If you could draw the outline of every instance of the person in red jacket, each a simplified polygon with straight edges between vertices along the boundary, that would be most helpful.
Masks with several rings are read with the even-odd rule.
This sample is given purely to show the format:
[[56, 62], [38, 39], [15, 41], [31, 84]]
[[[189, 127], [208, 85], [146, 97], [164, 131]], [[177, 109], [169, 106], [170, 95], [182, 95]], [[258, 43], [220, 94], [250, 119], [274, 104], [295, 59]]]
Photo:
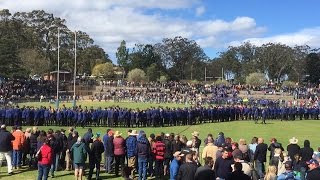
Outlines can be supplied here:
[[48, 178], [49, 171], [52, 163], [52, 150], [50, 146], [49, 145], [49, 140], [46, 138], [44, 141], [43, 145], [41, 146], [36, 155], [38, 158], [38, 180], [47, 180]]
[[114, 144], [114, 148], [115, 164], [115, 175], [118, 176], [119, 176], [119, 166], [120, 164], [122, 169], [124, 168], [125, 154], [125, 141], [123, 137], [121, 136], [122, 134], [118, 131], [116, 131], [114, 135], [113, 144]]
[[156, 143], [154, 143], [152, 149], [155, 159], [155, 171], [156, 179], [160, 178], [161, 179], [162, 179], [164, 174], [163, 167], [164, 169], [163, 165], [165, 150], [165, 145], [162, 141], [162, 140], [161, 136], [157, 136], [156, 139]]

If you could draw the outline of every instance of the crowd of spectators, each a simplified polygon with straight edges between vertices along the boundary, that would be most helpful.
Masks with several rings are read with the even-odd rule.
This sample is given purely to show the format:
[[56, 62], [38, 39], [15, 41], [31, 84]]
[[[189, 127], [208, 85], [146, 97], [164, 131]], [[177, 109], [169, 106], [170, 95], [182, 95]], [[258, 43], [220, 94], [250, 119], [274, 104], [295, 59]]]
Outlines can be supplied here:
[[[0, 130], [0, 165], [6, 159], [9, 176], [14, 176], [22, 166], [30, 167], [28, 171], [38, 169], [38, 179], [47, 179], [49, 175], [54, 179], [56, 171], [67, 171], [74, 170], [75, 179], [81, 179], [86, 173], [87, 179], [92, 180], [94, 169], [96, 179], [100, 179], [102, 173], [113, 174], [117, 177], [121, 175], [128, 180], [136, 178], [146, 180], [148, 176], [158, 179], [183, 180], [212, 180], [216, 179], [225, 180], [316, 180], [320, 179], [320, 172], [319, 163], [320, 157], [319, 148], [316, 152], [311, 148], [309, 140], [304, 140], [303, 148], [298, 145], [298, 139], [294, 137], [290, 139], [286, 148], [275, 138], [271, 138], [269, 145], [263, 138], [253, 137], [250, 144], [244, 138], [237, 141], [221, 132], [215, 138], [211, 133], [202, 141], [200, 137], [200, 133], [195, 131], [190, 134], [190, 139], [186, 136], [173, 133], [163, 133], [156, 135], [152, 133], [148, 135], [142, 130], [128, 130], [126, 135], [108, 128], [104, 135], [89, 128], [87, 132], [81, 136], [74, 128], [69, 128], [68, 133], [64, 129], [56, 130], [50, 129], [46, 131], [40, 130], [36, 127], [28, 128], [24, 131], [21, 126], [16, 126], [9, 132], [4, 124]], [[266, 157], [269, 150], [270, 157]]]

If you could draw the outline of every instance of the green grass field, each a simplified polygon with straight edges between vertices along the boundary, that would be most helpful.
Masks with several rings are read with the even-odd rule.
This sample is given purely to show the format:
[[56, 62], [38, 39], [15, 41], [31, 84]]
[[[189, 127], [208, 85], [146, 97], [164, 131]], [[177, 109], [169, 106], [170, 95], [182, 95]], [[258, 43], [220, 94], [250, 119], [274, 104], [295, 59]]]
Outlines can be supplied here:
[[[255, 136], [265, 138], [265, 142], [269, 144], [272, 137], [277, 138], [279, 142], [283, 144], [285, 149], [288, 144], [290, 138], [295, 137], [299, 139], [299, 145], [303, 147], [303, 141], [308, 138], [311, 142], [311, 146], [315, 149], [320, 145], [320, 136], [318, 136], [319, 121], [313, 120], [281, 121], [276, 120], [272, 121], [267, 121], [267, 125], [261, 124], [254, 124], [253, 121], [241, 121], [218, 123], [208, 123], [199, 125], [155, 128], [142, 128], [149, 136], [150, 133], [159, 134], [162, 132], [167, 133], [174, 133], [187, 136], [187, 138], [191, 138], [191, 134], [194, 130], [200, 132], [200, 139], [203, 140], [209, 132], [215, 136], [220, 132], [224, 132], [226, 137], [231, 137], [235, 142], [242, 138], [246, 139], [249, 144], [252, 137]], [[15, 179], [34, 180], [37, 176], [37, 171], [28, 171], [26, 168], [19, 171], [16, 170], [13, 176], [7, 176], [7, 170], [5, 166], [0, 169], [0, 179], [6, 180]], [[159, 104], [127, 103], [81, 102], [77, 105], [99, 107], [114, 106], [118, 105], [122, 107], [146, 109], [151, 106], [159, 106]], [[55, 173], [56, 177], [53, 179], [74, 180], [73, 172], [60, 171]], [[48, 106], [50, 103], [26, 103], [22, 105], [33, 106]], [[94, 133], [99, 132], [104, 134], [107, 128], [98, 127], [93, 129]], [[126, 128], [114, 128], [114, 131], [118, 130], [123, 133], [123, 136], [126, 137]], [[86, 128], [77, 128], [76, 130], [82, 135], [86, 132]], [[100, 175], [104, 178], [113, 179], [117, 179], [103, 173]], [[174, 104], [160, 104], [161, 106], [178, 107]], [[39, 128], [46, 130], [50, 128], [57, 129], [62, 127], [41, 127]], [[71, 103], [65, 103], [67, 106], [71, 106]], [[59, 103], [61, 107], [63, 103]], [[140, 130], [141, 128], [134, 128]], [[67, 127], [63, 127], [63, 128], [67, 129]]]

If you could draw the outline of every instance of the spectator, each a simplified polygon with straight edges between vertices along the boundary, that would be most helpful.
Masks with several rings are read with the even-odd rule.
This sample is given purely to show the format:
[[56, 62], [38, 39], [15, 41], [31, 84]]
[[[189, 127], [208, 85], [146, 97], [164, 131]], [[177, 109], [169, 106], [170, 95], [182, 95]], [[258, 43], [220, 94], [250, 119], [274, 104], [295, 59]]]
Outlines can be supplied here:
[[135, 137], [139, 134], [137, 134], [137, 130], [133, 130], [129, 133], [129, 137], [126, 140], [126, 146], [128, 162], [128, 167], [131, 171], [131, 176], [133, 180], [135, 176], [134, 172], [136, 168], [137, 160], [136, 158], [137, 154], [137, 137]]
[[264, 164], [266, 161], [267, 148], [268, 148], [267, 144], [264, 143], [264, 139], [262, 138], [258, 138], [258, 144], [256, 148], [255, 155], [254, 153], [254, 158], [256, 166], [256, 169], [261, 179], [262, 178], [264, 177], [265, 169], [265, 164]]
[[137, 138], [137, 146], [138, 164], [139, 176], [139, 180], [146, 180], [147, 178], [147, 165], [148, 159], [150, 155], [150, 145], [146, 137], [146, 136], [145, 132], [141, 130]]
[[152, 148], [155, 159], [155, 172], [156, 178], [163, 178], [164, 173], [163, 170], [163, 165], [165, 150], [165, 145], [162, 141], [162, 140], [161, 136], [157, 136], [156, 139], [156, 144], [155, 142]]
[[320, 173], [319, 162], [317, 160], [311, 159], [311, 160], [307, 162], [307, 163], [309, 170], [307, 173], [306, 178], [306, 180], [319, 180], [320, 178]]
[[22, 153], [25, 141], [25, 137], [23, 131], [22, 133], [22, 128], [19, 126], [13, 128], [14, 132], [11, 134], [13, 135], [15, 139], [12, 141], [13, 147], [13, 167], [16, 169], [20, 169], [22, 164], [21, 163], [22, 157]]
[[114, 153], [113, 136], [113, 131], [110, 129], [109, 128], [103, 138], [104, 150], [105, 166], [105, 170], [109, 175], [111, 172], [111, 167], [114, 157]]
[[250, 176], [246, 175], [242, 170], [243, 166], [242, 168], [242, 163], [238, 162], [237, 161], [234, 165], [234, 171], [228, 175], [229, 176], [225, 179], [228, 180], [251, 180]]
[[82, 177], [84, 172], [84, 168], [85, 162], [87, 158], [87, 153], [88, 153], [85, 143], [83, 142], [81, 137], [79, 136], [76, 143], [71, 146], [70, 153], [71, 151], [73, 155], [73, 159], [74, 169], [75, 169], [74, 173], [76, 180], [82, 180]]
[[185, 159], [185, 163], [180, 166], [177, 178], [177, 180], [193, 180], [198, 167], [197, 166], [193, 161], [192, 153], [191, 155], [190, 153], [186, 155]]
[[[213, 158], [211, 157], [206, 157], [205, 159], [204, 157], [205, 165], [197, 168], [194, 178], [196, 180], [214, 180], [215, 178], [215, 174], [213, 170], [212, 170], [214, 163]], [[209, 144], [209, 141], [208, 142]]]
[[[11, 140], [12, 141], [14, 140], [14, 136], [8, 131], [7, 132], [6, 127], [5, 125], [1, 125], [0, 134], [0, 157], [3, 157], [7, 158], [6, 159], [8, 171], [9, 176], [10, 175], [12, 175], [12, 152], [13, 148]], [[2, 161], [3, 159], [1, 158], [0, 161], [0, 168], [2, 165]]]
[[173, 155], [174, 159], [172, 161], [170, 165], [170, 180], [176, 180], [178, 173], [182, 158], [185, 155], [183, 154], [179, 151], [176, 151]]
[[100, 177], [100, 167], [101, 159], [102, 161], [101, 155], [104, 151], [104, 147], [103, 144], [100, 139], [100, 133], [97, 133], [95, 138], [91, 146], [91, 148], [89, 154], [89, 168], [90, 168], [89, 172], [88, 179], [91, 180], [94, 168], [96, 169], [96, 179], [99, 179]]
[[44, 141], [43, 145], [40, 148], [36, 154], [36, 156], [38, 160], [38, 180], [47, 180], [48, 178], [49, 171], [52, 163], [52, 150], [50, 146], [49, 145], [49, 139], [46, 138]]
[[300, 165], [301, 163], [301, 167], [300, 171], [301, 175], [301, 180], [304, 180], [306, 175], [307, 167], [308, 169], [307, 163], [311, 158], [312, 160], [313, 150], [310, 146], [310, 142], [309, 140], [305, 140], [304, 143], [304, 147], [300, 149], [299, 154], [301, 158]]
[[207, 157], [211, 157], [213, 161], [213, 163], [215, 162], [217, 158], [216, 156], [218, 149], [218, 147], [214, 145], [214, 141], [212, 137], [208, 137], [207, 139], [207, 143], [203, 150], [202, 155], [202, 159], [206, 159]]
[[124, 168], [125, 154], [125, 141], [123, 137], [121, 137], [122, 134], [118, 131], [116, 131], [114, 135], [113, 143], [114, 147], [115, 166], [115, 172], [116, 176], [119, 176], [119, 167], [121, 164], [121, 168]]
[[229, 157], [229, 153], [226, 148], [221, 151], [223, 152], [221, 157], [218, 157], [214, 165], [214, 169], [216, 174], [216, 177], [222, 179], [226, 179], [228, 174], [232, 172], [232, 168], [231, 167], [232, 161]]
[[264, 180], [277, 180], [277, 168], [274, 166], [269, 166], [267, 170], [266, 175], [265, 174]]
[[291, 160], [293, 161], [294, 160], [294, 156], [299, 153], [300, 149], [300, 146], [296, 143], [298, 143], [298, 138], [297, 140], [294, 136], [293, 138], [289, 139], [289, 143], [290, 143], [287, 147], [288, 155], [289, 155]]
[[290, 161], [288, 161], [284, 163], [285, 168], [285, 172], [281, 173], [278, 177], [277, 180], [289, 180], [287, 179], [294, 180], [300, 180], [300, 177], [296, 175], [292, 169], [292, 162]]

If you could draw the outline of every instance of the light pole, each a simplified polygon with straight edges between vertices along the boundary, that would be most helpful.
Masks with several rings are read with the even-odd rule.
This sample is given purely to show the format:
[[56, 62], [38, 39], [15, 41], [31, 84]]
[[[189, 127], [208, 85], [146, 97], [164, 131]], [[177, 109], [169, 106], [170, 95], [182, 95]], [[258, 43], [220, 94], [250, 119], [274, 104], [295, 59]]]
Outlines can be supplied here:
[[60, 51], [59, 53], [60, 45], [60, 30], [58, 27], [58, 41], [57, 43], [58, 47], [57, 45], [58, 49], [58, 63], [57, 78], [57, 85], [56, 89], [57, 87], [56, 98], [56, 109], [60, 108], [59, 107], [59, 84], [60, 78], [59, 80], [60, 76], [59, 78], [60, 72], [60, 53], [59, 55]]
[[76, 105], [76, 73], [77, 57], [77, 51], [76, 53], [77, 49], [76, 47], [77, 43], [77, 33], [75, 30], [74, 35], [75, 40], [74, 47], [74, 83], [73, 92], [74, 90], [73, 97], [73, 106], [75, 109]]

